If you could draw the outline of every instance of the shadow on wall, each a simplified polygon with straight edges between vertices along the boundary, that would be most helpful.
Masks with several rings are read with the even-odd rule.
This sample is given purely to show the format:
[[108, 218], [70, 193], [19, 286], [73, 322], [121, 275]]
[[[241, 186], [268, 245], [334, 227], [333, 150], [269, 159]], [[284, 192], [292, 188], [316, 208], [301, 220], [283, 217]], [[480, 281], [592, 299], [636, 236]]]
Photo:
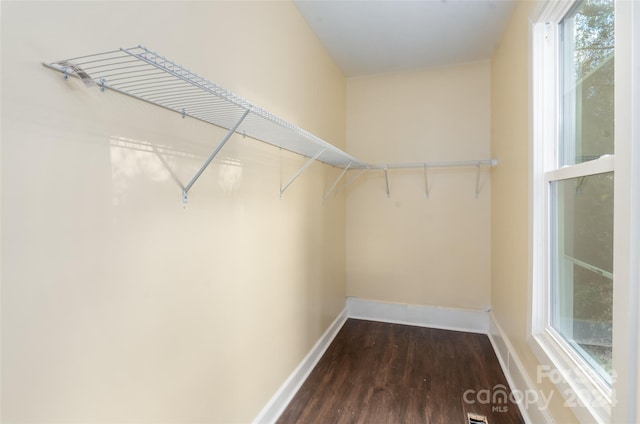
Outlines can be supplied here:
[[[136, 177], [144, 176], [151, 181], [161, 183], [172, 179], [181, 192], [191, 177], [182, 177], [178, 175], [179, 161], [186, 160], [192, 163], [194, 171], [206, 160], [207, 156], [200, 154], [179, 150], [173, 147], [120, 136], [111, 136], [109, 143], [113, 185], [114, 189], [113, 205], [118, 206], [120, 197], [129, 189], [129, 182]], [[243, 162], [238, 158], [228, 155], [217, 159], [215, 164], [210, 165], [217, 170], [217, 183], [224, 192], [231, 192], [238, 189], [242, 182], [243, 172]]]

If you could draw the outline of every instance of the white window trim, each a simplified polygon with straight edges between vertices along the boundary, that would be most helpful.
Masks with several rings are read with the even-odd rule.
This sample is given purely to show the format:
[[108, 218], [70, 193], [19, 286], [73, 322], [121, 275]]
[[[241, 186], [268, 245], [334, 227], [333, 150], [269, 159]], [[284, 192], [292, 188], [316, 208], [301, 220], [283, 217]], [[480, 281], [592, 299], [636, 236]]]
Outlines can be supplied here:
[[611, 422], [617, 423], [640, 421], [638, 385], [640, 381], [640, 371], [638, 366], [640, 344], [639, 343], [640, 265], [640, 123], [637, 118], [640, 114], [640, 1], [617, 1], [616, 6], [616, 63], [615, 75], [616, 81], [615, 96], [616, 120], [615, 124], [616, 152], [616, 178], [614, 192], [615, 199], [614, 210], [614, 278], [613, 333], [614, 337], [613, 358], [613, 368], [617, 370], [618, 378], [615, 389], [618, 403], [614, 408]]
[[[532, 58], [531, 62], [530, 89], [532, 105], [531, 114], [531, 175], [530, 186], [532, 215], [530, 232], [531, 242], [531, 315], [529, 344], [542, 366], [538, 370], [535, 381], [542, 383], [541, 379], [548, 378], [565, 399], [565, 406], [570, 407], [581, 422], [611, 422], [613, 408], [616, 404], [616, 372], [614, 371], [614, 385], [613, 390], [601, 380], [594, 369], [580, 365], [584, 362], [566, 341], [547, 325], [550, 292], [548, 284], [549, 267], [547, 249], [549, 241], [549, 180], [569, 178], [586, 173], [595, 174], [612, 171], [616, 172], [616, 202], [614, 208], [619, 208], [617, 193], [619, 187], [616, 163], [613, 156], [608, 155], [596, 160], [569, 167], [556, 169], [557, 148], [550, 148], [548, 140], [557, 140], [559, 125], [560, 100], [558, 95], [559, 79], [558, 25], [575, 3], [574, 1], [549, 1], [540, 3], [531, 16], [530, 34]], [[616, 115], [620, 112], [618, 98], [618, 74], [616, 71]], [[616, 42], [616, 61], [619, 54]], [[616, 366], [614, 357], [614, 370], [621, 371]], [[618, 135], [616, 126], [616, 150]], [[621, 247], [616, 243], [616, 252]], [[618, 37], [618, 23], [616, 29]], [[633, 402], [637, 399], [628, 399]]]

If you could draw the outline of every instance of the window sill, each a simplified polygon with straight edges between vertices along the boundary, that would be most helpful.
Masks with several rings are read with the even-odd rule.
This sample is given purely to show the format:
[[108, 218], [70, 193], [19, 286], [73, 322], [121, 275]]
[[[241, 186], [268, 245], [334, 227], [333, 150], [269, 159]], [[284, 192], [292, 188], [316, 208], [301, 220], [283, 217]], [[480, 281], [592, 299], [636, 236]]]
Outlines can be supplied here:
[[564, 407], [571, 408], [580, 422], [609, 423], [611, 419], [611, 410], [615, 403], [615, 392], [610, 388], [603, 385], [589, 370], [585, 370], [581, 364], [573, 358], [571, 353], [560, 345], [553, 335], [546, 331], [542, 331], [532, 335], [527, 342], [540, 362], [536, 372], [535, 381], [538, 386], [547, 380], [557, 389], [550, 393], [542, 393], [547, 398], [555, 398], [562, 395]]

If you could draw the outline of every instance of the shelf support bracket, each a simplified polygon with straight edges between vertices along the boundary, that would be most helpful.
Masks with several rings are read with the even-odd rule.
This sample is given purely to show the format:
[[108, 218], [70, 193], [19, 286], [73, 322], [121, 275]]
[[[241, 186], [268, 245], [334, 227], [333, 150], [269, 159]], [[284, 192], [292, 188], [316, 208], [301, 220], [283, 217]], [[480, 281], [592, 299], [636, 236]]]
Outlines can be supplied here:
[[350, 179], [336, 191], [336, 195], [341, 191], [357, 180], [363, 174], [369, 169], [366, 167], [360, 170], [355, 176]]
[[352, 165], [352, 161], [350, 161], [333, 183], [324, 195], [323, 200], [323, 205], [330, 194], [335, 188], [339, 182], [343, 177]]
[[384, 168], [385, 179], [386, 185], [386, 190], [387, 198], [390, 198], [390, 188], [389, 184], [388, 169], [386, 165]]
[[475, 192], [475, 199], [478, 199], [480, 186], [480, 176], [481, 166], [481, 162], [478, 162], [477, 165], [476, 183]]
[[318, 153], [307, 161], [296, 173], [280, 190], [280, 198], [282, 198], [282, 195], [291, 184], [315, 161], [317, 160], [326, 149], [324, 146]]
[[247, 109], [236, 123], [227, 133], [219, 143], [198, 171], [191, 180], [185, 187], [183, 191], [183, 203], [188, 203], [188, 193], [194, 184], [210, 164], [222, 148], [235, 132], [250, 112], [250, 109]]
[[425, 188], [426, 198], [429, 199], [430, 193], [429, 189], [428, 174], [428, 166], [426, 162], [424, 165], [424, 170]]

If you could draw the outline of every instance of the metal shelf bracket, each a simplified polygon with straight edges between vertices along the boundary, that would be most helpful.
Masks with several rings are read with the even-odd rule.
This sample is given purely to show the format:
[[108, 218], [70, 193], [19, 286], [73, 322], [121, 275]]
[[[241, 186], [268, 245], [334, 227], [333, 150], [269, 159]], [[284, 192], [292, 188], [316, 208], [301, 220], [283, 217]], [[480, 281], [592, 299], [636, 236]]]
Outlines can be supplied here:
[[323, 205], [330, 194], [335, 188], [339, 182], [350, 168], [352, 164], [352, 162], [350, 161], [333, 183], [324, 195], [323, 198]]
[[390, 198], [390, 190], [388, 172], [388, 167], [386, 166], [385, 165], [384, 170], [386, 186], [386, 190], [387, 198]]
[[188, 203], [188, 193], [194, 184], [206, 169], [226, 143], [236, 131], [241, 124], [250, 112], [250, 109], [247, 109], [236, 123], [227, 133], [219, 143], [211, 154], [205, 162], [191, 180], [185, 187], [182, 194], [183, 203]]
[[480, 186], [480, 176], [481, 166], [481, 162], [479, 161], [476, 166], [477, 166], [476, 182], [475, 191], [475, 199], [478, 199]]
[[362, 169], [370, 169], [383, 170], [385, 175], [386, 191], [388, 198], [390, 195], [389, 170], [398, 169], [422, 169], [424, 174], [425, 188], [426, 199], [430, 199], [430, 189], [428, 177], [429, 169], [440, 168], [457, 168], [461, 167], [468, 168], [477, 168], [475, 190], [475, 198], [478, 198], [481, 187], [480, 180], [482, 167], [493, 167], [498, 165], [498, 159], [490, 159], [488, 160], [454, 161], [438, 162], [403, 163], [392, 163], [373, 165], [366, 165], [364, 168], [356, 167]]
[[426, 162], [424, 165], [424, 170], [425, 188], [426, 198], [429, 199], [430, 194], [429, 190], [428, 173], [428, 166]]
[[366, 167], [363, 167], [365, 168], [361, 168], [359, 172], [354, 176], [350, 179], [345, 182], [341, 187], [336, 190], [336, 195], [341, 191], [345, 189], [354, 182], [361, 176], [370, 168]]
[[280, 198], [282, 198], [282, 195], [291, 184], [315, 161], [323, 154], [327, 147], [323, 147], [320, 151], [306, 162], [294, 175], [280, 190]]

